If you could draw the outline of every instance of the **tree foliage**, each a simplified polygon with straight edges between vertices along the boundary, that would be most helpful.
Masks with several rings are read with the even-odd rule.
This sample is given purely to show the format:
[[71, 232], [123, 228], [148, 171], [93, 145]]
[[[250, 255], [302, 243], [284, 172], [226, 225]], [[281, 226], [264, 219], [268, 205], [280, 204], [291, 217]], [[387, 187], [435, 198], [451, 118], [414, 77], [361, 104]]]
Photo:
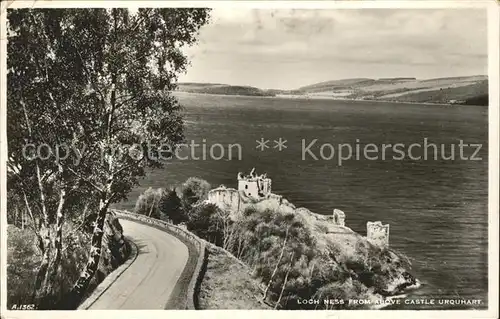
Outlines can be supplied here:
[[223, 232], [221, 216], [218, 207], [212, 204], [203, 204], [197, 206], [193, 208], [189, 215], [189, 218], [186, 224], [187, 228], [192, 231], [197, 235], [202, 238], [218, 246], [222, 246], [224, 233]]
[[175, 188], [166, 188], [162, 193], [159, 204], [158, 203], [161, 216], [160, 219], [170, 221], [174, 224], [182, 223], [187, 221], [187, 216], [182, 207], [182, 203], [180, 197], [179, 197]]
[[[88, 200], [96, 210], [92, 224], [92, 240], [87, 264], [63, 307], [73, 308], [88, 287], [99, 262], [104, 221], [109, 204], [123, 199], [149, 167], [157, 168], [163, 166], [158, 156], [167, 147], [173, 147], [183, 139], [183, 129], [180, 105], [169, 92], [175, 88], [178, 73], [185, 71], [188, 61], [181, 48], [195, 43], [198, 30], [209, 18], [207, 9], [155, 8], [141, 8], [134, 12], [127, 9], [26, 9], [8, 10], [8, 89], [7, 93], [8, 105], [7, 117], [9, 169], [8, 191], [17, 193], [38, 226], [36, 233], [43, 255], [35, 286], [36, 298], [42, 300], [56, 275], [61, 256], [62, 227], [69, 206], [81, 207]], [[36, 148], [45, 143], [52, 149], [51, 154], [46, 147], [41, 149], [43, 159], [28, 157], [23, 152], [25, 145], [32, 144]], [[67, 155], [54, 158], [56, 149]]]
[[163, 193], [163, 189], [159, 188], [158, 189], [154, 189], [151, 187], [138, 197], [136, 202], [135, 209], [135, 213], [145, 215], [149, 217], [160, 219], [161, 217], [159, 206], [160, 201]]
[[154, 189], [150, 187], [141, 194], [136, 201], [135, 212], [150, 217], [171, 222], [174, 224], [178, 224], [187, 221], [187, 216], [182, 208], [181, 200], [176, 191], [175, 188], [162, 188]]
[[180, 192], [181, 196], [182, 206], [185, 212], [189, 215], [190, 211], [195, 204], [200, 202], [208, 198], [208, 193], [211, 187], [207, 181], [197, 177], [190, 177], [184, 182], [180, 188]]
[[[402, 262], [395, 253], [372, 247], [364, 240], [358, 242], [353, 255], [346, 255], [330, 247], [324, 247], [318, 243], [318, 233], [306, 220], [302, 215], [293, 211], [265, 209], [250, 206], [228, 223], [224, 224], [225, 219], [218, 209], [208, 209], [202, 222], [190, 225], [189, 229], [207, 239], [209, 227], [221, 229], [223, 238], [216, 244], [228, 250], [252, 269], [254, 275], [261, 280], [264, 285], [262, 299], [280, 309], [349, 309], [354, 307], [347, 302], [350, 299], [369, 299], [375, 294], [388, 295], [390, 282], [399, 282], [404, 277], [406, 281], [411, 282], [407, 274], [401, 266]], [[323, 299], [337, 299], [340, 303], [334, 304], [309, 305], [297, 302], [308, 298]]]
[[[355, 245], [344, 251], [340, 248], [343, 244], [325, 245], [325, 242], [318, 239], [325, 234], [326, 230], [317, 228], [302, 214], [292, 210], [263, 208], [264, 206], [249, 206], [240, 213], [224, 210], [211, 203], [205, 203], [207, 182], [197, 178], [186, 181], [179, 192], [182, 196], [179, 200], [174, 189], [170, 192], [177, 201], [179, 213], [186, 211], [186, 225], [189, 230], [207, 241], [225, 249], [250, 267], [254, 274], [263, 284], [261, 301], [274, 305], [274, 309], [352, 309], [367, 306], [349, 304], [348, 299], [371, 299], [398, 292], [409, 283], [415, 283], [414, 279], [404, 270], [405, 258], [390, 250], [377, 248], [365, 240], [348, 233], [349, 238], [356, 237]], [[333, 301], [328, 303], [310, 305], [297, 302], [310, 298]], [[392, 283], [401, 283], [402, 287], [391, 288]]]

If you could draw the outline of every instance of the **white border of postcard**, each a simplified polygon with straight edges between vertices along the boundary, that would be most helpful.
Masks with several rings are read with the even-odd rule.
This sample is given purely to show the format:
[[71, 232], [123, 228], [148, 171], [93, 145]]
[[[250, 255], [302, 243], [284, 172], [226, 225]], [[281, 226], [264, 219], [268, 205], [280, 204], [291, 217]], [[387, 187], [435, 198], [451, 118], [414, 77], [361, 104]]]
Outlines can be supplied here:
[[[197, 318], [219, 319], [239, 317], [244, 318], [303, 318], [304, 316], [329, 319], [358, 318], [434, 318], [498, 318], [499, 274], [499, 147], [499, 91], [500, 85], [499, 76], [500, 66], [499, 62], [500, 32], [499, 16], [500, 12], [500, 0], [475, 0], [471, 1], [461, 0], [434, 1], [430, 0], [412, 1], [379, 0], [375, 1], [262, 1], [135, 1], [102, 1], [98, 0], [78, 1], [1, 1], [0, 32], [0, 51], [0, 148], [0, 185], [1, 247], [0, 251], [1, 263], [1, 291], [0, 295], [1, 317], [6, 318], [84, 318], [105, 316], [110, 319], [115, 318]], [[24, 7], [38, 8], [87, 7], [200, 7], [253, 8], [353, 9], [368, 8], [405, 8], [409, 9], [436, 8], [484, 8], [488, 13], [488, 52], [489, 104], [489, 233], [488, 241], [489, 247], [488, 268], [489, 266], [488, 310], [403, 310], [285, 311], [247, 310], [206, 310], [202, 311], [190, 310], [177, 311], [173, 310], [129, 310], [37, 311], [18, 311], [6, 310], [6, 200], [6, 156], [7, 152], [6, 139], [6, 54], [7, 50], [6, 39], [6, 8], [21, 8]]]

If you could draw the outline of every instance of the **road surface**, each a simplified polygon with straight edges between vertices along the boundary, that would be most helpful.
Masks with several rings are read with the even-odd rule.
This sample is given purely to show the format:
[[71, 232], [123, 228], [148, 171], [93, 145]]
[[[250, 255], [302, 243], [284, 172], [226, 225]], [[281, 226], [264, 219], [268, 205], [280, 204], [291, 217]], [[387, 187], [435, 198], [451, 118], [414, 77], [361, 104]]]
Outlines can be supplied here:
[[92, 310], [99, 309], [164, 309], [181, 274], [186, 265], [189, 256], [187, 246], [175, 237], [158, 229], [128, 220], [120, 219], [120, 223], [123, 227], [123, 233], [135, 243], [138, 248], [138, 255], [136, 259], [98, 299], [88, 308]]

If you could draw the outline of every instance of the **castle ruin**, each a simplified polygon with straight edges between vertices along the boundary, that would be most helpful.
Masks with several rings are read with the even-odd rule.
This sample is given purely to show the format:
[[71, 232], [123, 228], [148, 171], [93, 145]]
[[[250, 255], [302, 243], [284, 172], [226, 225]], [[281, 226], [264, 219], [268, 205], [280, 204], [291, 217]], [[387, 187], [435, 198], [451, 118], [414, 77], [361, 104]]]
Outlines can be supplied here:
[[271, 179], [266, 176], [266, 174], [259, 175], [255, 174], [255, 169], [252, 169], [249, 175], [243, 175], [242, 173], [238, 173], [237, 177], [238, 183], [238, 189], [228, 188], [222, 185], [212, 190], [208, 194], [208, 202], [216, 205], [222, 209], [230, 212], [230, 214], [233, 218], [238, 214], [244, 211], [247, 207], [264, 205], [271, 209], [277, 209], [282, 208], [283, 205], [288, 205], [289, 203], [279, 195], [273, 194], [271, 191]]
[[267, 178], [266, 174], [258, 175], [255, 174], [255, 168], [253, 168], [249, 175], [243, 176], [243, 173], [238, 173], [237, 180], [238, 178], [238, 191], [244, 192], [246, 196], [251, 197], [255, 199], [259, 199], [264, 198], [271, 193], [271, 179]]
[[389, 224], [384, 225], [381, 221], [377, 221], [373, 222], [367, 221], [367, 239], [372, 243], [377, 246], [381, 248], [387, 248], [389, 245]]
[[[237, 176], [238, 184], [238, 189], [228, 188], [222, 185], [217, 188], [211, 190], [208, 194], [207, 202], [216, 205], [221, 209], [228, 212], [233, 220], [237, 218], [245, 209], [251, 206], [257, 209], [268, 209], [294, 213], [306, 213], [318, 220], [328, 221], [328, 228], [327, 232], [337, 233], [351, 230], [345, 224], [346, 215], [342, 210], [334, 209], [332, 215], [322, 215], [314, 213], [305, 208], [298, 208], [280, 195], [275, 194], [271, 192], [271, 179], [266, 174], [256, 175], [253, 168], [249, 175], [245, 175], [239, 172]], [[372, 243], [382, 248], [389, 246], [389, 224], [384, 225], [379, 221], [374, 222], [367, 222], [367, 239]]]

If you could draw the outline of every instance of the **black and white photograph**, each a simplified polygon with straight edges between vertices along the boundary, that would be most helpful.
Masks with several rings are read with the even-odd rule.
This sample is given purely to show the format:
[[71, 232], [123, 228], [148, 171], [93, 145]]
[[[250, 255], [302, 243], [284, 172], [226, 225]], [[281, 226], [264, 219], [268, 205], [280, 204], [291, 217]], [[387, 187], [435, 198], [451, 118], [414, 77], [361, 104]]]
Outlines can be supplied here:
[[389, 312], [391, 316], [404, 317], [402, 310], [416, 310], [423, 319], [433, 310], [434, 316], [498, 318], [498, 48], [498, 1], [471, 1], [446, 1], [425, 7], [413, 0], [414, 6], [356, 1], [336, 1], [317, 3], [264, 1], [235, 3], [213, 2], [119, 2], [111, 4], [97, 1], [80, 6], [58, 1], [2, 4], [1, 197], [2, 318], [18, 318], [56, 310], [164, 310], [261, 310], [263, 317], [294, 310], [340, 318], [347, 312], [370, 317]]

